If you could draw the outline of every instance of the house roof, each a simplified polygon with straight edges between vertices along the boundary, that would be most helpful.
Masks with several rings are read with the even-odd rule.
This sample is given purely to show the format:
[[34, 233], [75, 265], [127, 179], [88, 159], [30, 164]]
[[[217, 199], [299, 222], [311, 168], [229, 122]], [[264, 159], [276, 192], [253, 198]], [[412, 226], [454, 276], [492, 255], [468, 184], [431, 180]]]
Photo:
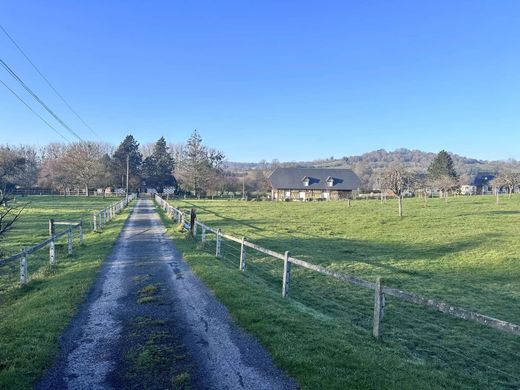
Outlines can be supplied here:
[[496, 177], [496, 173], [490, 172], [478, 172], [475, 176], [471, 181], [471, 185], [477, 186], [478, 187], [484, 185], [488, 185], [490, 181], [494, 179]]
[[[356, 174], [350, 169], [322, 168], [277, 168], [269, 177], [271, 184], [274, 189], [313, 189], [320, 190], [324, 189], [343, 190], [354, 190], [360, 187], [360, 181]], [[327, 186], [327, 179], [333, 178], [333, 187]], [[303, 182], [305, 178], [309, 178], [309, 183], [306, 187]]]

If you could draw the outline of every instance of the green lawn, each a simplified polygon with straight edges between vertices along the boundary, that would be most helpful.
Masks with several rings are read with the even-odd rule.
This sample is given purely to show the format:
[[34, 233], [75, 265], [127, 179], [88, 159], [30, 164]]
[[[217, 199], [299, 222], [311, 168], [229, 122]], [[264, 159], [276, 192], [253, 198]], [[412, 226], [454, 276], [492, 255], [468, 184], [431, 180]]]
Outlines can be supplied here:
[[[388, 297], [384, 321], [384, 336], [381, 342], [373, 340], [370, 334], [373, 305], [373, 292], [350, 286], [297, 267], [293, 268], [290, 299], [281, 299], [282, 261], [261, 257], [249, 250], [247, 271], [242, 275], [238, 270], [239, 245], [223, 242], [223, 259], [217, 261], [213, 255], [215, 242], [209, 241], [204, 252], [192, 240], [186, 240], [172, 227], [172, 232], [191, 266], [229, 308], [240, 324], [257, 335], [272, 353], [277, 363], [295, 377], [303, 388], [520, 388], [520, 339], [493, 329], [451, 318], [426, 308], [414, 306]], [[447, 204], [441, 199], [406, 199], [404, 203], [405, 218], [397, 218], [397, 201], [354, 201], [350, 209], [345, 202], [306, 202], [172, 201], [173, 205], [183, 208], [196, 207], [200, 221], [279, 252], [291, 251], [292, 256], [373, 281], [380, 275], [388, 286], [397, 287], [515, 323], [520, 324], [520, 197], [503, 198], [497, 206], [493, 197], [452, 197]]]
[[[41, 196], [27, 198], [31, 203], [16, 226], [1, 243], [3, 251], [9, 254], [16, 253], [20, 247], [28, 247], [38, 243], [48, 237], [48, 219], [53, 218], [57, 220], [77, 220], [84, 216], [85, 235], [84, 246], [79, 246], [76, 233], [74, 233], [74, 255], [67, 257], [66, 238], [61, 238], [57, 246], [57, 266], [52, 270], [49, 265], [48, 247], [28, 256], [29, 283], [20, 289], [19, 285], [18, 260], [0, 266], [0, 388], [10, 388], [17, 389], [30, 388], [52, 361], [57, 351], [58, 337], [75, 313], [77, 305], [83, 300], [91, 285], [102, 262], [109, 253], [129, 213], [128, 208], [105, 226], [102, 233], [91, 233], [86, 217], [90, 215], [92, 211], [101, 209], [118, 200], [98, 198]], [[57, 233], [66, 227], [57, 226]]]

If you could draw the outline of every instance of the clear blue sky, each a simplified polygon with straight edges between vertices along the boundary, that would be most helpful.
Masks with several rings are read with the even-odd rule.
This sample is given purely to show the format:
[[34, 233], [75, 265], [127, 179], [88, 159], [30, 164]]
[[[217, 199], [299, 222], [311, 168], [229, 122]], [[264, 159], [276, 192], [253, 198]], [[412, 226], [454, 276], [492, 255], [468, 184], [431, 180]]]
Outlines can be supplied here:
[[[196, 127], [207, 144], [223, 150], [231, 161], [257, 161], [261, 159], [304, 160], [333, 156], [338, 157], [384, 148], [390, 150], [401, 147], [433, 151], [444, 149], [460, 154], [485, 159], [520, 158], [520, 1], [309, 1], [7, 1], [0, 2], [0, 22], [69, 102], [98, 133], [104, 141], [116, 144], [130, 132], [142, 143], [153, 142], [162, 135], [172, 142], [183, 142]], [[42, 144], [61, 140], [0, 85], [0, 142]], [[94, 137], [60, 102], [0, 31], [0, 56], [84, 138]], [[0, 78], [21, 91], [2, 68]]]

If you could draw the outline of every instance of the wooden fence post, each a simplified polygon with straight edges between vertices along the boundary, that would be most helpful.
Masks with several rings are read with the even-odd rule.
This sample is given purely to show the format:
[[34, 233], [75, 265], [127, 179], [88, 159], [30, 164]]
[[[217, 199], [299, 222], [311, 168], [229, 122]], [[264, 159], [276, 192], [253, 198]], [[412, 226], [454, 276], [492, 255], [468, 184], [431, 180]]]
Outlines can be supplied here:
[[377, 276], [375, 287], [375, 299], [374, 303], [373, 326], [373, 336], [378, 339], [382, 336], [383, 332], [383, 327], [382, 322], [384, 314], [385, 298], [382, 289], [381, 282], [382, 284], [382, 278]]
[[206, 240], [206, 229], [205, 225], [202, 225], [201, 228], [201, 241], [203, 244]]
[[23, 253], [21, 258], [20, 261], [20, 283], [22, 286], [26, 284], [27, 284], [28, 280], [27, 263], [27, 255], [25, 249], [22, 249]]
[[54, 219], [49, 219], [49, 237], [52, 237], [55, 233]]
[[190, 213], [190, 234], [194, 237], [196, 237], [196, 232], [197, 228], [196, 223], [196, 212], [194, 208], [191, 208]]
[[246, 267], [246, 252], [245, 241], [245, 237], [242, 237], [241, 247], [240, 256], [240, 263], [239, 267], [240, 271], [244, 271]]
[[55, 243], [55, 237], [53, 236], [49, 246], [49, 258], [50, 264], [51, 266], [55, 266], [56, 262]]
[[78, 228], [79, 230], [79, 239], [80, 245], [83, 245], [84, 243], [83, 230], [82, 225], [82, 221], [81, 221]]
[[67, 236], [67, 242], [68, 254], [70, 257], [73, 253], [73, 244], [72, 227], [70, 226], [68, 227]]
[[221, 239], [220, 234], [221, 236], [221, 231], [222, 230], [218, 229], [216, 235], [216, 250], [215, 255], [216, 257], [220, 257], [221, 253]]
[[97, 217], [95, 212], [93, 215], [93, 230], [96, 231], [97, 231]]
[[290, 279], [291, 267], [291, 263], [289, 260], [290, 254], [289, 250], [285, 252], [284, 263], [284, 271], [283, 278], [282, 293], [282, 297], [286, 298], [288, 296], [289, 292]]

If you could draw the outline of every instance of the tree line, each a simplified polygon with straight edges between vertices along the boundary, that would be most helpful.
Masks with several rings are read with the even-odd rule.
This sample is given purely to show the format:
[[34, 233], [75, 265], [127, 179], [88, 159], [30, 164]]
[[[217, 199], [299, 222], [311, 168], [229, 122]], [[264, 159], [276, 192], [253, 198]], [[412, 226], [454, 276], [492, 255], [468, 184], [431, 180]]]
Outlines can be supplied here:
[[[406, 193], [423, 196], [425, 200], [434, 192], [439, 192], [439, 195], [444, 197], [447, 203], [449, 192], [459, 193], [461, 184], [469, 184], [469, 181], [461, 181], [460, 177], [455, 168], [454, 162], [450, 154], [443, 149], [435, 157], [428, 167], [426, 174], [408, 169], [400, 164], [394, 164], [386, 168], [378, 177], [378, 186], [381, 191], [382, 197], [384, 192], [388, 191], [398, 199], [398, 213], [400, 217], [403, 215], [402, 200]], [[520, 186], [520, 171], [511, 168], [500, 171], [490, 184], [495, 191], [497, 195], [502, 188], [506, 188], [510, 198], [515, 189]]]
[[67, 193], [77, 191], [87, 195], [97, 188], [111, 188], [126, 192], [127, 180], [130, 192], [145, 188], [153, 188], [160, 192], [167, 187], [199, 196], [203, 196], [223, 189], [223, 183], [227, 181], [223, 166], [225, 156], [222, 152], [204, 145], [202, 138], [196, 130], [184, 144], [168, 144], [163, 136], [154, 143], [141, 146], [133, 136], [128, 134], [115, 149], [111, 144], [90, 141], [73, 143], [51, 143], [39, 149], [26, 145], [18, 146], [0, 145], [0, 194], [5, 194], [17, 188], [45, 188]]

